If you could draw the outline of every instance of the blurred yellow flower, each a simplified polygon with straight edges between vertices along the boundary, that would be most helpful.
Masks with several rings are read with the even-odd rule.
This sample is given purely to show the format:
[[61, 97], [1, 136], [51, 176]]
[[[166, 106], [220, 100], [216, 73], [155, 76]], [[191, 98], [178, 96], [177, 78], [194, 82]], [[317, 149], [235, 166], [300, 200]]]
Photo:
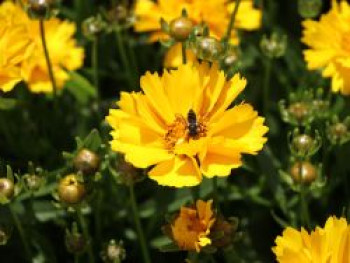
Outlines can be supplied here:
[[299, 231], [289, 227], [285, 229], [282, 235], [277, 237], [275, 242], [276, 246], [272, 249], [277, 258], [277, 262], [284, 263], [294, 262], [303, 263], [346, 263], [350, 262], [350, 227], [344, 218], [339, 219], [333, 216], [328, 218], [324, 228], [317, 227], [316, 229], [309, 234], [304, 228]]
[[210, 67], [207, 63], [192, 65], [188, 64], [182, 65], [176, 70], [164, 71], [163, 76], [147, 72], [141, 79], [141, 87], [144, 93], [130, 93], [122, 92], [120, 101], [118, 103], [120, 109], [111, 109], [106, 119], [113, 129], [111, 133], [113, 139], [111, 143], [112, 150], [126, 154], [124, 159], [140, 169], [155, 166], [147, 173], [151, 179], [155, 180], [161, 185], [180, 187], [198, 185], [202, 180], [202, 174], [209, 178], [215, 176], [228, 176], [232, 169], [242, 165], [241, 157], [243, 153], [254, 154], [261, 150], [266, 140], [263, 136], [269, 130], [264, 124], [264, 118], [258, 116], [250, 104], [242, 103], [235, 106], [231, 109], [227, 109], [245, 87], [246, 81], [237, 74], [227, 81], [224, 72], [219, 70], [217, 63]]
[[304, 29], [302, 41], [311, 48], [304, 52], [306, 62], [310, 70], [322, 69], [322, 77], [331, 78], [331, 84], [333, 92], [340, 92], [345, 95], [350, 95], [350, 10], [350, 5], [345, 1], [338, 2], [333, 0], [331, 10], [326, 14], [322, 15], [320, 21], [306, 20], [303, 24]]
[[[164, 63], [163, 63], [165, 68], [175, 68], [181, 65], [182, 63], [182, 48], [181, 43], [176, 43], [176, 44], [169, 48], [169, 49], [165, 55], [164, 59]], [[188, 63], [193, 63], [197, 61], [196, 55], [194, 53], [191, 49], [186, 49], [186, 58]]]
[[211, 244], [212, 242], [210, 238], [211, 228], [215, 222], [215, 216], [212, 209], [212, 200], [207, 202], [200, 200], [198, 200], [195, 207], [181, 207], [180, 213], [176, 217], [170, 226], [170, 236], [181, 250], [191, 251], [196, 250], [194, 251], [200, 252], [201, 248]]
[[[137, 32], [150, 32], [151, 33], [150, 41], [158, 41], [156, 40], [167, 38], [167, 35], [161, 31], [160, 24], [160, 19], [163, 18], [168, 24], [172, 20], [180, 16], [183, 9], [186, 9], [189, 18], [196, 24], [204, 22], [208, 25], [212, 36], [219, 38], [223, 37], [226, 32], [232, 10], [233, 10], [235, 3], [230, 3], [226, 0], [158, 0], [154, 2], [151, 0], [137, 0], [135, 8], [135, 14], [137, 19], [134, 27]], [[262, 14], [260, 10], [254, 8], [252, 0], [242, 0], [238, 10], [238, 13], [236, 19], [236, 28], [251, 30], [259, 28], [261, 23]], [[238, 44], [237, 35], [232, 31], [232, 43]]]
[[[33, 92], [43, 92], [47, 93], [52, 92], [52, 86], [50, 81], [42, 45], [38, 21], [30, 20], [26, 13], [18, 6], [9, 1], [5, 1], [0, 7], [0, 90], [7, 91], [12, 90], [15, 84], [23, 80], [28, 84], [28, 88]], [[46, 39], [56, 81], [58, 88], [62, 88], [69, 75], [67, 70], [75, 70], [82, 66], [84, 57], [84, 50], [78, 47], [74, 38], [73, 38], [76, 28], [74, 24], [67, 21], [62, 21], [56, 18], [45, 21]]]

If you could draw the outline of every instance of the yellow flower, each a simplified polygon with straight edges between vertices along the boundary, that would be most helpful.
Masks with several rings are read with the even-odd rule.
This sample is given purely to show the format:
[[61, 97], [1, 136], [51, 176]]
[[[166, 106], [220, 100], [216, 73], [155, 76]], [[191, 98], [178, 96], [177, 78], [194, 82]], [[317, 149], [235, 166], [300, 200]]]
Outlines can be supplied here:
[[309, 234], [304, 228], [299, 231], [289, 227], [285, 229], [282, 235], [276, 238], [276, 246], [272, 249], [276, 256], [278, 262], [283, 263], [295, 262], [302, 263], [346, 263], [350, 262], [350, 227], [344, 218], [339, 219], [333, 216], [328, 218], [324, 228], [317, 227], [316, 229]]
[[196, 203], [196, 207], [182, 207], [179, 214], [170, 225], [171, 229], [170, 233], [171, 237], [175, 242], [180, 249], [183, 250], [190, 251], [194, 250], [200, 252], [201, 248], [211, 244], [212, 242], [210, 238], [210, 231], [215, 221], [215, 216], [212, 210], [212, 200], [206, 202], [199, 199]]
[[[167, 38], [166, 34], [162, 32], [159, 23], [161, 18], [168, 22], [180, 16], [183, 9], [186, 9], [189, 17], [195, 24], [199, 24], [204, 21], [209, 27], [212, 36], [219, 38], [223, 37], [226, 32], [230, 17], [232, 11], [235, 3], [228, 4], [228, 0], [157, 0], [157, 2], [153, 2], [152, 0], [137, 0], [135, 8], [135, 14], [137, 18], [135, 25], [135, 30], [138, 32], [151, 32], [150, 41], [158, 41], [156, 40]], [[241, 29], [252, 30], [260, 27], [262, 14], [260, 10], [254, 9], [252, 0], [243, 0], [239, 7], [236, 23], [236, 27]], [[231, 42], [237, 44], [238, 42], [237, 35], [233, 31]]]
[[331, 78], [331, 84], [333, 92], [340, 92], [345, 95], [350, 95], [350, 48], [349, 44], [350, 38], [350, 6], [345, 0], [338, 3], [334, 0], [332, 3], [332, 7], [329, 13], [322, 15], [320, 21], [306, 20], [303, 24], [304, 29], [302, 41], [311, 48], [304, 52], [305, 57], [309, 70], [322, 69], [322, 77]]
[[121, 93], [121, 98], [118, 104], [121, 109], [111, 109], [106, 119], [113, 129], [111, 133], [113, 139], [111, 143], [112, 150], [125, 154], [125, 159], [136, 167], [143, 168], [154, 166], [148, 174], [151, 179], [155, 180], [161, 185], [180, 187], [198, 185], [202, 180], [202, 174], [209, 178], [215, 176], [228, 176], [232, 168], [236, 168], [242, 165], [241, 157], [243, 153], [254, 154], [261, 150], [266, 140], [263, 136], [269, 129], [263, 125], [265, 119], [259, 116], [249, 104], [243, 103], [227, 109], [245, 87], [246, 81], [237, 74], [227, 81], [224, 72], [219, 70], [217, 63], [211, 67], [205, 63], [192, 65], [188, 64], [182, 65], [176, 70], [164, 71], [163, 76], [156, 74], [147, 73], [140, 79], [141, 87], [144, 93]]
[[[181, 43], [176, 43], [176, 44], [171, 47], [170, 47], [165, 56], [164, 61], [164, 67], [167, 68], [176, 68], [182, 64], [182, 48]], [[197, 62], [196, 56], [190, 49], [186, 49], [186, 58], [188, 63], [192, 63]]]
[[[9, 91], [13, 89], [14, 85], [20, 81], [25, 81], [32, 92], [52, 92], [52, 86], [50, 81], [42, 45], [38, 21], [30, 20], [26, 13], [18, 6], [9, 1], [6, 1], [0, 5], [0, 90]], [[62, 88], [69, 75], [66, 71], [75, 70], [82, 66], [84, 56], [84, 52], [82, 48], [77, 47], [76, 42], [73, 38], [76, 29], [75, 24], [55, 18], [45, 22], [46, 39], [55, 77], [59, 88]]]

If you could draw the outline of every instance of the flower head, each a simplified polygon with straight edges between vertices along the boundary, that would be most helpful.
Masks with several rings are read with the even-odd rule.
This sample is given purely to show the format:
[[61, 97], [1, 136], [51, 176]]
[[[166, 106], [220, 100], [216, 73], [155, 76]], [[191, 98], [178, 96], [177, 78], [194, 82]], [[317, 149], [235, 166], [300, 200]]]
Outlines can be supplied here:
[[276, 238], [276, 246], [272, 249], [277, 258], [277, 261], [281, 263], [294, 262], [302, 263], [325, 262], [332, 262], [343, 263], [350, 262], [350, 228], [344, 218], [339, 219], [333, 216], [328, 218], [324, 228], [317, 227], [316, 229], [309, 234], [304, 228], [299, 231], [289, 227], [285, 229], [282, 235]]
[[[151, 32], [150, 41], [158, 41], [156, 40], [167, 38], [167, 35], [162, 32], [159, 21], [162, 18], [169, 23], [174, 19], [180, 16], [183, 9], [187, 11], [189, 17], [195, 25], [204, 22], [209, 26], [211, 34], [215, 37], [220, 38], [224, 36], [229, 21], [230, 15], [234, 7], [235, 3], [229, 3], [225, 0], [166, 0], [168, 1], [160, 0], [154, 2], [150, 0], [137, 0], [135, 8], [135, 14], [137, 18], [135, 25], [135, 30], [139, 32]], [[238, 28], [249, 30], [252, 30], [260, 27], [261, 19], [261, 11], [253, 8], [253, 0], [243, 0], [239, 7], [236, 24]], [[237, 43], [237, 34], [232, 34], [231, 42]]]
[[174, 219], [170, 226], [170, 236], [181, 250], [185, 250], [189, 251], [196, 250], [198, 253], [201, 249], [201, 248], [211, 244], [212, 242], [210, 238], [210, 228], [214, 225], [215, 221], [215, 217], [214, 213], [212, 209], [212, 202], [211, 200], [207, 202], [200, 200], [198, 200], [195, 207], [181, 207], [180, 213]]
[[220, 176], [228, 176], [232, 168], [236, 168], [242, 165], [241, 154], [256, 154], [263, 146], [266, 140], [263, 136], [269, 129], [263, 125], [265, 119], [257, 115], [250, 104], [242, 103], [228, 110], [231, 104], [243, 90], [247, 82], [237, 74], [227, 81], [224, 72], [219, 70], [217, 63], [210, 67], [207, 63], [193, 65], [182, 65], [176, 70], [169, 71], [165, 70], [161, 77], [156, 73], [146, 73], [141, 79], [141, 87], [144, 93], [121, 93], [121, 98], [118, 104], [120, 109], [111, 109], [107, 121], [113, 127], [111, 146], [113, 150], [125, 154], [125, 159], [136, 167], [143, 168], [154, 166], [148, 173], [149, 177], [162, 185], [179, 187], [196, 185], [201, 182], [203, 173], [206, 177]]
[[350, 95], [350, 49], [349, 45], [350, 37], [350, 6], [347, 2], [343, 0], [338, 4], [337, 1], [333, 0], [331, 9], [327, 14], [323, 15], [319, 21], [306, 20], [303, 24], [304, 28], [302, 41], [311, 48], [307, 49], [304, 53], [306, 61], [310, 70], [321, 69], [323, 77], [330, 78], [332, 79], [332, 88], [333, 92], [340, 92], [345, 95]]
[[[5, 1], [0, 7], [0, 89], [6, 92], [12, 90], [15, 84], [23, 80], [28, 84], [28, 88], [33, 92], [52, 92], [52, 85], [51, 85], [42, 44], [38, 21], [30, 20], [26, 13], [18, 6], [9, 1]], [[56, 18], [45, 21], [45, 35], [56, 81], [57, 81], [58, 88], [62, 88], [69, 77], [67, 70], [75, 70], [82, 66], [84, 55], [83, 49], [78, 47], [73, 37], [76, 27], [73, 23], [66, 21], [62, 21]]]

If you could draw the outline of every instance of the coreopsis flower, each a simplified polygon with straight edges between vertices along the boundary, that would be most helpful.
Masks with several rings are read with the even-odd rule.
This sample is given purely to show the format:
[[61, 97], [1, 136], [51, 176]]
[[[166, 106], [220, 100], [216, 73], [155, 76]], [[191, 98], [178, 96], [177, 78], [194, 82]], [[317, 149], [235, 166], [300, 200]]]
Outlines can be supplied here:
[[260, 117], [250, 104], [243, 103], [227, 109], [237, 97], [245, 88], [246, 80], [237, 74], [227, 81], [224, 72], [219, 70], [217, 63], [210, 67], [207, 63], [192, 65], [188, 64], [182, 65], [176, 70], [166, 71], [162, 75], [147, 73], [141, 78], [141, 87], [144, 92], [130, 93], [122, 92], [118, 105], [120, 109], [111, 109], [106, 119], [113, 128], [111, 146], [114, 151], [124, 153], [126, 161], [139, 168], [153, 167], [147, 175], [161, 185], [180, 187], [198, 185], [202, 180], [202, 174], [207, 177], [222, 176], [228, 176], [232, 169], [242, 166], [241, 154], [256, 154], [263, 146], [266, 141], [264, 134], [269, 130], [264, 124], [264, 118]]
[[333, 216], [328, 218], [324, 228], [317, 227], [315, 230], [309, 233], [303, 228], [299, 231], [290, 227], [286, 228], [281, 236], [276, 237], [276, 246], [272, 249], [277, 258], [277, 261], [281, 263], [293, 262], [304, 263], [324, 262], [345, 263], [350, 262], [350, 228], [345, 218], [337, 218]]
[[346, 1], [342, 1], [338, 4], [337, 1], [332, 1], [332, 9], [326, 14], [322, 15], [319, 21], [306, 20], [303, 24], [304, 29], [302, 41], [310, 48], [304, 52], [305, 58], [309, 69], [312, 70], [321, 69], [323, 77], [327, 78], [331, 78], [331, 84], [333, 92], [340, 92], [345, 95], [350, 95], [350, 50], [349, 46], [350, 34], [350, 6]]
[[212, 241], [210, 237], [211, 229], [216, 221], [215, 215], [212, 209], [212, 200], [206, 202], [199, 199], [194, 207], [181, 207], [180, 212], [169, 225], [165, 226], [164, 230], [181, 250], [192, 251], [200, 252], [201, 249], [206, 246], [212, 244]]
[[[230, 3], [225, 0], [209, 0], [205, 1], [201, 0], [171, 0], [165, 1], [159, 0], [156, 2], [149, 0], [137, 0], [134, 11], [136, 16], [136, 21], [134, 27], [137, 32], [151, 32], [150, 41], [156, 41], [160, 39], [164, 39], [168, 37], [166, 34], [161, 31], [160, 20], [162, 18], [169, 23], [174, 19], [180, 16], [184, 8], [187, 11], [189, 19], [191, 19], [194, 24], [198, 24], [205, 22], [209, 27], [211, 34], [215, 37], [220, 38], [224, 36], [229, 22], [231, 12], [234, 8], [235, 3]], [[262, 14], [260, 10], [253, 8], [253, 0], [243, 0], [239, 7], [236, 19], [236, 28], [239, 28], [249, 30], [253, 30], [260, 27]], [[238, 42], [237, 36], [233, 31], [231, 42], [236, 43]]]
[[[165, 68], [175, 68], [181, 65], [182, 63], [182, 50], [181, 43], [177, 43], [171, 47], [166, 54], [164, 58], [164, 63], [163, 63]], [[195, 55], [191, 49], [186, 49], [186, 58], [188, 63], [193, 63], [197, 61], [196, 55]]]
[[[9, 91], [13, 89], [14, 85], [20, 81], [25, 81], [31, 91], [36, 93], [41, 92], [47, 93], [52, 92], [52, 87], [49, 76], [42, 44], [38, 21], [29, 19], [27, 15], [20, 7], [9, 1], [5, 1], [0, 7], [0, 72], [0, 90]], [[62, 88], [69, 77], [68, 71], [77, 69], [82, 66], [84, 55], [84, 50], [78, 47], [73, 36], [77, 27], [73, 23], [66, 21], [62, 21], [56, 18], [45, 21], [45, 35], [54, 74], [58, 88]]]

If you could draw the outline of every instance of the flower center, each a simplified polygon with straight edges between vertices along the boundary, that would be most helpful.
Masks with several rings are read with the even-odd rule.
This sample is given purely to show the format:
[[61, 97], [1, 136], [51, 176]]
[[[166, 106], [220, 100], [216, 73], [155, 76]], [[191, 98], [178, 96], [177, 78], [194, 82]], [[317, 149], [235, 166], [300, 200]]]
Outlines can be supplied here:
[[166, 134], [164, 135], [164, 139], [165, 145], [168, 150], [173, 150], [175, 146], [182, 143], [187, 142], [191, 139], [193, 140], [197, 140], [207, 135], [207, 127], [206, 123], [205, 118], [201, 118], [197, 119], [197, 117], [193, 110], [190, 110], [188, 113], [187, 119], [181, 115], [177, 114], [173, 123], [168, 125]]

